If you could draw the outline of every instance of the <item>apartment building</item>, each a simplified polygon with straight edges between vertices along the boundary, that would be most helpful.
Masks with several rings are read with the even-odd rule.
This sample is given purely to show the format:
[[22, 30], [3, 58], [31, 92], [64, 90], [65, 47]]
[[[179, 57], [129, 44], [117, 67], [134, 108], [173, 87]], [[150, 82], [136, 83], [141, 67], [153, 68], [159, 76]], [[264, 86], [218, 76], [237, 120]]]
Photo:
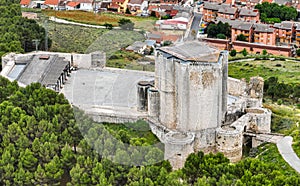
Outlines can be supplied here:
[[218, 16], [218, 12], [220, 7], [220, 5], [216, 3], [212, 3], [206, 2], [204, 3], [203, 12], [203, 20], [206, 22], [210, 22], [214, 21], [217, 16]]
[[235, 23], [231, 25], [231, 40], [232, 42], [237, 40], [237, 36], [241, 34], [244, 34], [242, 35], [246, 36], [246, 41], [248, 42], [252, 42], [253, 28], [253, 23], [247, 22], [236, 21]]
[[300, 23], [298, 23], [296, 24], [295, 33], [296, 31], [295, 37], [295, 41], [298, 46], [300, 45]]
[[238, 17], [238, 9], [235, 7], [226, 6], [222, 6], [218, 11], [217, 16], [222, 18], [234, 20], [235, 19]]
[[254, 24], [253, 27], [253, 34], [254, 32], [253, 39], [254, 39], [253, 42], [256, 43], [268, 45], [275, 45], [276, 43], [276, 38], [275, 29], [270, 27], [270, 25], [264, 24]]
[[260, 17], [259, 12], [257, 9], [251, 9], [241, 8], [239, 13], [239, 17], [238, 19], [242, 21], [252, 22], [256, 22], [256, 23], [260, 21]]
[[273, 27], [275, 28], [276, 38], [277, 45], [278, 44], [283, 45], [287, 45], [291, 43], [295, 37], [295, 28], [296, 26], [294, 22], [288, 21], [284, 21], [280, 23], [275, 23]]

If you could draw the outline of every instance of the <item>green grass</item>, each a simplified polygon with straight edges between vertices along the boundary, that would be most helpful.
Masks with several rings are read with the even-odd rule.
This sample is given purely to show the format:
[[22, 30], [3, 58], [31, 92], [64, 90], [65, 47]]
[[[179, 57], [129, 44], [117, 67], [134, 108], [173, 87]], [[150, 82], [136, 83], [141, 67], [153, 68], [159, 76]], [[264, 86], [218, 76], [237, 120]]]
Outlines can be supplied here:
[[95, 40], [94, 41], [87, 49], [86, 51], [87, 53], [99, 50], [106, 52], [107, 59], [109, 59], [114, 53], [122, 48], [124, 48], [133, 43], [136, 41], [142, 41], [146, 38], [140, 33], [135, 31], [123, 30], [111, 30], [106, 32]]
[[[144, 41], [144, 36], [140, 33], [135, 31], [119, 30], [112, 30], [92, 28], [73, 25], [60, 24], [49, 21], [48, 24], [49, 37], [52, 41], [52, 46], [49, 51], [58, 52], [69, 52], [84, 53], [88, 53], [96, 51], [102, 51], [106, 52], [107, 58], [108, 60], [111, 55], [122, 48], [126, 47], [136, 41]], [[40, 22], [45, 28], [45, 24], [40, 21]]]
[[116, 137], [118, 135], [119, 131], [123, 130], [127, 132], [129, 135], [131, 139], [137, 138], [146, 143], [149, 145], [153, 145], [160, 142], [159, 141], [158, 138], [152, 133], [150, 128], [148, 124], [144, 121], [141, 120], [134, 123], [115, 124], [104, 124], [104, 125], [109, 132]]
[[273, 163], [277, 166], [280, 167], [281, 172], [282, 172], [287, 176], [293, 175], [297, 175], [298, 174], [293, 168], [288, 165], [279, 153], [277, 148], [275, 144], [266, 143], [258, 147], [258, 153], [256, 157], [257, 158], [262, 161], [266, 163]]
[[232, 77], [239, 79], [243, 78], [250, 79], [250, 77], [256, 76], [260, 76], [264, 78], [264, 79], [268, 79], [270, 77], [274, 76], [278, 77], [279, 82], [292, 83], [298, 83], [300, 80], [300, 72], [299, 70], [300, 64], [299, 62], [289, 61], [282, 61], [258, 60], [254, 60], [256, 61], [245, 62], [241, 62], [233, 63], [229, 64], [229, 76]]
[[122, 68], [134, 70], [150, 71], [154, 71], [154, 65], [149, 64], [145, 65], [138, 63], [138, 60], [143, 60], [143, 56], [142, 55], [131, 52], [124, 51], [120, 50], [112, 54], [110, 58], [107, 61], [107, 62], [106, 66], [111, 67], [118, 68]]

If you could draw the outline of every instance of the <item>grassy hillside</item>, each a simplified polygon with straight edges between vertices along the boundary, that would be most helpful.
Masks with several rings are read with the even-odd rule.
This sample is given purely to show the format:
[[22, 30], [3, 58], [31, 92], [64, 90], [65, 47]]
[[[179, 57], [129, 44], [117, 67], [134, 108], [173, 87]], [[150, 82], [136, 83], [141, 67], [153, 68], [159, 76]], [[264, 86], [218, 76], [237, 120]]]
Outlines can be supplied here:
[[252, 61], [233, 63], [230, 64], [229, 76], [240, 79], [244, 78], [248, 79], [253, 76], [260, 76], [264, 78], [264, 79], [268, 79], [269, 77], [274, 76], [278, 77], [279, 82], [283, 81], [286, 83], [296, 83], [300, 82], [300, 64], [299, 62], [289, 61], [280, 61], [260, 60], [255, 60], [257, 61]]
[[[58, 52], [66, 52], [89, 53], [98, 50], [106, 52], [108, 58], [114, 53], [122, 48], [127, 46], [137, 41], [143, 41], [144, 37], [141, 33], [133, 31], [117, 30], [112, 30], [92, 28], [85, 27], [72, 25], [60, 24], [49, 21], [48, 24], [49, 37], [52, 41], [52, 46], [49, 51]], [[44, 27], [45, 23], [40, 22]]]

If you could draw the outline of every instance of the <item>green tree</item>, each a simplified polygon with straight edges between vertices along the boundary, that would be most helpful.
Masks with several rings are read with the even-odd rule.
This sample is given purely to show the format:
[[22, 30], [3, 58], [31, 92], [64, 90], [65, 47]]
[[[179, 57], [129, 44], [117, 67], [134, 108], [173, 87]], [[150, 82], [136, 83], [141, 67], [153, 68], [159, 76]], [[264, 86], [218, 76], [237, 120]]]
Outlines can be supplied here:
[[134, 23], [129, 19], [127, 19], [123, 18], [119, 20], [118, 23], [121, 28], [121, 29], [126, 30], [133, 30], [134, 28]]
[[105, 26], [106, 29], [111, 30], [113, 29], [113, 25], [108, 23], [106, 23], [102, 26]]
[[226, 36], [223, 34], [217, 34], [217, 38], [220, 39], [226, 39]]
[[241, 34], [239, 34], [236, 39], [239, 41], [247, 41], [247, 39], [245, 35]]
[[62, 168], [61, 162], [58, 156], [54, 156], [52, 160], [49, 163], [45, 164], [45, 174], [49, 184], [54, 185], [60, 185], [60, 181], [62, 176], [64, 172], [64, 170]]

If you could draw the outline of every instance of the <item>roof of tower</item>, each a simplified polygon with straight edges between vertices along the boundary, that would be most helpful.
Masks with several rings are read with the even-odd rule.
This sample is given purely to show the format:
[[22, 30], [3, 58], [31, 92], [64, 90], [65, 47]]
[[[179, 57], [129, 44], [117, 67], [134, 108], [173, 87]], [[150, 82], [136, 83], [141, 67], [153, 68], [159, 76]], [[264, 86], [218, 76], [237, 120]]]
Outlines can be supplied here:
[[166, 47], [159, 48], [158, 50], [162, 51], [180, 59], [187, 61], [204, 62], [217, 62], [219, 57], [220, 51], [217, 49], [207, 45], [206, 43], [197, 41], [190, 41], [188, 42], [178, 43], [178, 44]]

